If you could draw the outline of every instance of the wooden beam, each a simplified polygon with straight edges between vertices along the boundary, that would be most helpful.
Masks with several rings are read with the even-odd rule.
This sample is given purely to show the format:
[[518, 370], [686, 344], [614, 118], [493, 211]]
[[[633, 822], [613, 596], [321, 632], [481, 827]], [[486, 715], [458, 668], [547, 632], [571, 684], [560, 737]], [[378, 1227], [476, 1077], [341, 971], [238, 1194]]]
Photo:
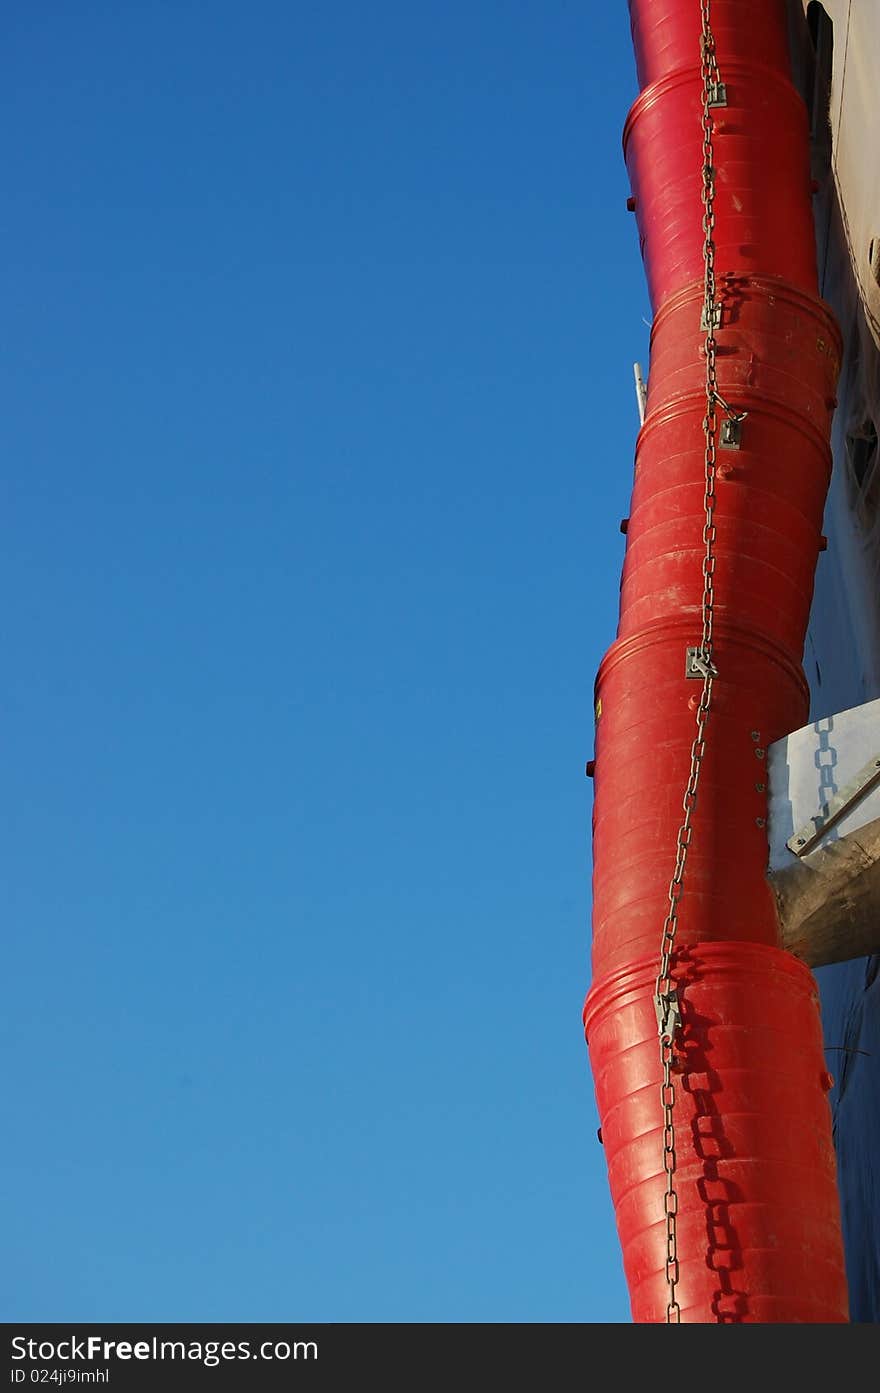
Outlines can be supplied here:
[[782, 933], [782, 946], [813, 968], [880, 952], [880, 817], [847, 835], [820, 845], [814, 852], [790, 865], [767, 873], [776, 898]]

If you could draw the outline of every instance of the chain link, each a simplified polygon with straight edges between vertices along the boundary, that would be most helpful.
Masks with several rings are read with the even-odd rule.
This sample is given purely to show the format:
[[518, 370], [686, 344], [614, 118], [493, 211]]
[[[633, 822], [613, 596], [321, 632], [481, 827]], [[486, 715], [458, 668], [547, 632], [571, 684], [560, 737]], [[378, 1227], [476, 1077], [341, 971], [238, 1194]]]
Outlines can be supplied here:
[[681, 1021], [679, 995], [671, 972], [679, 908], [692, 832], [692, 822], [705, 752], [705, 736], [717, 671], [713, 662], [714, 617], [716, 462], [719, 405], [732, 419], [739, 419], [719, 396], [717, 384], [717, 345], [715, 331], [720, 322], [715, 265], [715, 180], [712, 107], [722, 92], [710, 16], [710, 0], [701, 0], [702, 174], [704, 297], [702, 327], [705, 333], [706, 395], [704, 472], [705, 476], [701, 612], [702, 630], [696, 665], [702, 676], [702, 688], [696, 708], [696, 729], [691, 748], [689, 774], [682, 804], [683, 818], [677, 836], [675, 865], [668, 893], [669, 906], [663, 928], [655, 996], [662, 1072], [663, 1156], [665, 1179], [664, 1211], [666, 1228], [665, 1275], [668, 1289], [666, 1324], [681, 1323], [681, 1309], [676, 1293], [680, 1274], [677, 1245], [678, 1194], [676, 1190], [675, 1087], [672, 1076], [675, 1054], [675, 1043]]

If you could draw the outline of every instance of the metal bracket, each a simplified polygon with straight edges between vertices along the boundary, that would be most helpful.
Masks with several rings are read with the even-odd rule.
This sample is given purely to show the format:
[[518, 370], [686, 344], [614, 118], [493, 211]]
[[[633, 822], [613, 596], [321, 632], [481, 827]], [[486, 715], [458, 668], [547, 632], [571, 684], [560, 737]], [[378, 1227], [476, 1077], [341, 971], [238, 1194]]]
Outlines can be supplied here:
[[706, 657], [701, 647], [688, 647], [686, 651], [686, 659], [685, 678], [690, 679], [704, 679], [708, 677], [718, 677], [718, 672], [713, 662]]
[[681, 1012], [677, 992], [673, 989], [666, 993], [655, 995], [654, 1002], [658, 1026], [658, 1035], [672, 1043], [681, 1023]]
[[880, 755], [875, 755], [863, 767], [852, 781], [822, 807], [819, 812], [787, 840], [786, 845], [799, 858], [809, 853], [831, 827], [835, 824], [880, 781]]
[[708, 90], [708, 107], [723, 107], [727, 106], [727, 93], [726, 84], [719, 82], [714, 84], [710, 84]]
[[722, 302], [716, 301], [710, 306], [704, 301], [701, 314], [700, 329], [702, 332], [706, 332], [710, 329], [715, 330], [722, 327]]
[[742, 417], [730, 417], [721, 422], [719, 437], [719, 447], [729, 449], [740, 449], [742, 437]]

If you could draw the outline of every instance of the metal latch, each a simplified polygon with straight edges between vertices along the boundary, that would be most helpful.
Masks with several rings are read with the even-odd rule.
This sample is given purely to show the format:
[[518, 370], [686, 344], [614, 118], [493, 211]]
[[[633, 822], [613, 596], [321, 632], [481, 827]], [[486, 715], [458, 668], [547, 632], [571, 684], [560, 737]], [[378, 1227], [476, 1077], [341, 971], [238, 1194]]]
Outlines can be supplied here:
[[742, 434], [742, 417], [728, 417], [721, 422], [719, 437], [719, 447], [730, 449], [740, 449]]
[[707, 94], [709, 107], [721, 106], [722, 107], [727, 106], [727, 92], [726, 85], [722, 82], [717, 82], [708, 86]]
[[666, 993], [655, 995], [654, 1002], [658, 1026], [658, 1035], [671, 1043], [675, 1038], [681, 1022], [680, 1007], [677, 992], [673, 989]]
[[803, 856], [809, 853], [829, 830], [880, 781], [880, 755], [875, 755], [866, 763], [853, 780], [823, 806], [817, 814], [787, 840], [786, 845], [797, 856]]
[[719, 300], [711, 303], [704, 301], [701, 314], [700, 327], [701, 332], [713, 331], [722, 327], [722, 305]]
[[686, 651], [686, 661], [685, 678], [690, 679], [704, 679], [708, 677], [714, 678], [718, 676], [718, 671], [714, 664], [705, 654], [701, 647], [688, 647]]

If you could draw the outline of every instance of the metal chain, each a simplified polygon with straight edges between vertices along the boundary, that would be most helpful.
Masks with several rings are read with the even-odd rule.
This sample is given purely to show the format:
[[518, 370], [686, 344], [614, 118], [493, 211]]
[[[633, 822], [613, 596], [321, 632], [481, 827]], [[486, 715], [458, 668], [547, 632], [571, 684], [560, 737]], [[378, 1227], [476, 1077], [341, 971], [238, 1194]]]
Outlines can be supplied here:
[[718, 394], [717, 382], [717, 344], [714, 332], [720, 323], [715, 266], [715, 181], [712, 107], [724, 101], [710, 19], [710, 0], [701, 0], [702, 168], [704, 299], [702, 326], [705, 332], [706, 394], [704, 473], [705, 478], [702, 576], [703, 588], [701, 607], [702, 628], [700, 647], [691, 657], [692, 667], [702, 676], [702, 689], [696, 708], [696, 732], [691, 746], [689, 774], [682, 804], [683, 818], [677, 834], [675, 866], [668, 893], [669, 906], [663, 928], [655, 995], [662, 1074], [661, 1099], [663, 1114], [663, 1158], [666, 1181], [664, 1208], [666, 1227], [665, 1275], [668, 1289], [666, 1324], [681, 1323], [681, 1309], [676, 1293], [680, 1275], [677, 1245], [678, 1196], [675, 1185], [676, 1155], [674, 1107], [677, 1093], [672, 1078], [676, 1040], [681, 1021], [680, 1002], [672, 971], [679, 905], [692, 833], [692, 822], [705, 752], [705, 732], [711, 706], [713, 683], [718, 674], [713, 661], [714, 626], [715, 526], [714, 517], [718, 423], [717, 406], [721, 407], [732, 420], [740, 420]]

